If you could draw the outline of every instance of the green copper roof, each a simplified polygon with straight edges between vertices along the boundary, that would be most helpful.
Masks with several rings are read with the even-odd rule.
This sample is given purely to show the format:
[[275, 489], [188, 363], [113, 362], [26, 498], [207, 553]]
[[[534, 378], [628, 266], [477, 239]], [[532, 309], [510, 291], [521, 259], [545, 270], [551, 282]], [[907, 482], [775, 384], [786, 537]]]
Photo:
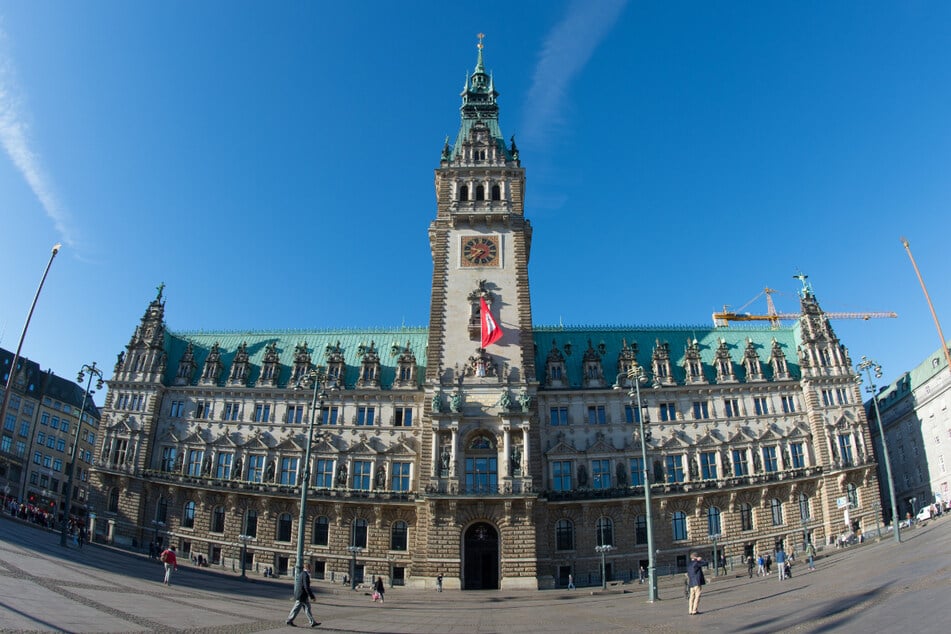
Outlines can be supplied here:
[[508, 160], [512, 159], [511, 153], [506, 146], [499, 124], [499, 110], [497, 100], [499, 93], [495, 90], [493, 77], [485, 72], [483, 57], [483, 46], [480, 35], [477, 60], [475, 69], [471, 75], [467, 75], [466, 83], [462, 92], [461, 121], [460, 128], [455, 141], [452, 154], [455, 158], [462, 150], [462, 142], [468, 138], [472, 127], [479, 123], [484, 124], [488, 129], [489, 133]]

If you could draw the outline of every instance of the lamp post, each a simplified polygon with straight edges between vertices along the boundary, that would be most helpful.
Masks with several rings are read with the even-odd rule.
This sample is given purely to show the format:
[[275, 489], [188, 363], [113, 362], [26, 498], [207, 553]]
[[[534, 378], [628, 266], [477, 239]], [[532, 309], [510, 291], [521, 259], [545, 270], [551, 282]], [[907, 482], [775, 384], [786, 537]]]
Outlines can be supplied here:
[[4, 424], [13, 382], [17, 371], [17, 365], [19, 361], [22, 348], [33, 313], [47, 276], [52, 264], [53, 260], [61, 248], [62, 244], [58, 243], [53, 246], [48, 262], [36, 291], [24, 325], [21, 332], [16, 351], [9, 369], [2, 397], [0, 400], [0, 425]]
[[93, 377], [97, 377], [96, 390], [102, 389], [103, 383], [103, 373], [97, 366], [95, 361], [92, 365], [84, 364], [78, 374], [77, 382], [81, 384], [85, 378], [85, 372], [89, 375], [83, 395], [82, 402], [70, 452], [63, 514], [60, 545], [67, 546], [68, 522], [72, 500], [72, 494], [73, 484], [76, 467], [76, 458], [78, 443], [81, 435], [86, 403], [90, 396], [94, 393], [91, 389]]
[[152, 520], [151, 523], [153, 527], [154, 531], [154, 535], [153, 542], [157, 547], [158, 545], [159, 533], [160, 529], [164, 529], [165, 523], [158, 520]]
[[880, 365], [863, 355], [860, 362], [856, 367], [858, 372], [857, 381], [861, 383], [861, 371], [866, 372], [869, 384], [866, 389], [872, 396], [872, 401], [876, 419], [882, 443], [882, 453], [884, 458], [890, 498], [894, 531], [894, 539], [896, 543], [901, 543], [900, 530], [900, 520], [898, 516], [897, 503], [886, 437], [883, 427], [877, 398], [876, 387], [872, 375], [873, 371], [876, 378], [882, 378], [882, 369]]
[[917, 506], [916, 508], [917, 497], [912, 497], [907, 500], [912, 508], [912, 517], [916, 519], [917, 517]]
[[[637, 415], [639, 426], [640, 446], [642, 459], [644, 496], [646, 511], [646, 521], [648, 560], [648, 601], [652, 603], [658, 599], [656, 560], [656, 554], [654, 544], [652, 496], [647, 451], [647, 443], [650, 432], [645, 426], [645, 419], [640, 394], [640, 384], [647, 380], [646, 374], [642, 367], [635, 363], [626, 374], [633, 388], [628, 393], [632, 406], [632, 415]], [[620, 373], [616, 379], [615, 389], [621, 389], [621, 378], [625, 373]]]
[[601, 562], [601, 570], [602, 590], [605, 590], [607, 586], [606, 571], [606, 565], [605, 556], [607, 552], [614, 550], [614, 546], [605, 544], [604, 545], [595, 546], [595, 551], [600, 554]]
[[350, 571], [351, 590], [356, 590], [356, 579], [355, 575], [356, 567], [356, 559], [358, 554], [362, 553], [363, 547], [352, 545], [348, 546], [348, 550], [351, 554]]
[[322, 367], [316, 367], [300, 377], [294, 389], [304, 389], [312, 386], [313, 390], [312, 405], [312, 410], [308, 429], [304, 463], [300, 481], [301, 489], [300, 508], [297, 535], [295, 578], [303, 572], [304, 560], [304, 542], [308, 488], [310, 484], [312, 446], [315, 426], [321, 424], [322, 405], [326, 398], [326, 394], [323, 390], [324, 376]]
[[717, 543], [719, 538], [721, 537], [721, 533], [714, 533], [710, 535], [712, 540], [713, 548], [713, 555], [714, 573], [714, 577], [719, 576], [719, 566], [720, 560], [718, 554], [718, 547]]
[[240, 556], [240, 560], [241, 572], [240, 576], [242, 580], [246, 579], [246, 560], [247, 544], [254, 538], [246, 534], [242, 534], [237, 537], [241, 543]]

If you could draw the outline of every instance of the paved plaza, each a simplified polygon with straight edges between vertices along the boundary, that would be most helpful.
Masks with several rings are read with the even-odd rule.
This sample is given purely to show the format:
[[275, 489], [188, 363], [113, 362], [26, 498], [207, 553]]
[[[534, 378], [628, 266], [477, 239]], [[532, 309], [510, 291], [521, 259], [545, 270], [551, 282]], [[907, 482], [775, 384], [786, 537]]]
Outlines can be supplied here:
[[[703, 593], [700, 616], [687, 616], [681, 575], [660, 580], [661, 602], [646, 604], [646, 585], [630, 584], [603, 593], [598, 589], [530, 591], [427, 592], [398, 587], [387, 590], [385, 605], [373, 604], [364, 592], [316, 581], [315, 615], [321, 624], [317, 631], [418, 633], [437, 632], [741, 632], [947, 632], [951, 627], [951, 516], [906, 531], [903, 545], [889, 540], [822, 552], [815, 573], [807, 573], [802, 562], [794, 568], [794, 578], [781, 582], [776, 575], [750, 579], [739, 571], [710, 580]], [[4, 517], [0, 521], [0, 632], [242, 632], [295, 631], [283, 624], [291, 605], [291, 581], [266, 579], [256, 575], [245, 580], [229, 570], [200, 569], [183, 562], [170, 587], [162, 585], [162, 566], [143, 555], [97, 545], [62, 548], [57, 534]], [[297, 625], [307, 627], [306, 617], [298, 615]]]

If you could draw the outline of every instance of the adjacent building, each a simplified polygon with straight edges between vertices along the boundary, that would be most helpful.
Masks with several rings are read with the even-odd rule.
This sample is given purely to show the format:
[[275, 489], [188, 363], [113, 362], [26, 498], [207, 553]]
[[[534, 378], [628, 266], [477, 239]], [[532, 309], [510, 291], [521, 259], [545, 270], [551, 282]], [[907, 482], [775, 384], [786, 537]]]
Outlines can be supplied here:
[[[430, 322], [426, 328], [252, 332], [185, 332], [168, 329], [163, 289], [153, 298], [114, 367], [93, 469], [97, 537], [138, 547], [156, 538], [207, 557], [213, 565], [271, 567], [280, 575], [293, 568], [298, 531], [303, 531], [306, 557], [318, 578], [385, 576], [397, 583], [428, 586], [441, 574], [446, 586], [465, 589], [545, 587], [601, 581], [600, 546], [610, 546], [603, 567], [609, 579], [628, 579], [647, 563], [647, 515], [652, 517], [661, 571], [683, 568], [690, 548], [723, 548], [729, 561], [784, 545], [789, 550], [875, 525], [879, 492], [865, 415], [850, 359], [807, 284], [801, 290], [801, 319], [790, 327], [543, 327], [533, 323], [529, 274], [533, 230], [525, 208], [525, 173], [514, 138], [506, 140], [499, 122], [498, 92], [485, 67], [480, 43], [476, 66], [462, 94], [461, 119], [456, 141], [444, 144], [435, 173], [436, 206], [428, 233], [433, 259]], [[308, 471], [309, 498], [302, 527], [298, 523], [301, 479]], [[640, 372], [647, 378], [638, 403], [627, 377]], [[316, 422], [310, 463], [304, 465], [311, 422]], [[647, 456], [640, 451], [641, 421], [649, 434]], [[651, 486], [653, 505], [644, 507], [645, 486]]]
[[[6, 500], [12, 499], [31, 504], [58, 517], [64, 512], [67, 482], [71, 461], [70, 455], [75, 443], [77, 459], [70, 513], [79, 518], [86, 514], [89, 491], [89, 471], [97, 438], [100, 414], [92, 398], [85, 399], [85, 411], [81, 414], [84, 401], [84, 387], [42, 369], [38, 363], [20, 357], [12, 382], [0, 440], [0, 484]], [[3, 369], [2, 382], [6, 384], [15, 354], [0, 348], [0, 363]]]
[[[939, 348], [912, 370], [903, 374], [895, 381], [878, 392], [876, 396], [892, 467], [897, 510], [903, 519], [909, 512], [913, 517], [922, 506], [950, 499], [948, 465], [951, 455], [946, 449], [951, 445], [951, 376], [944, 351]], [[870, 430], [876, 456], [882, 456], [882, 442], [872, 401], [866, 401], [866, 413], [871, 423]], [[879, 461], [879, 479], [882, 484], [882, 506], [887, 517], [892, 513], [883, 459]]]

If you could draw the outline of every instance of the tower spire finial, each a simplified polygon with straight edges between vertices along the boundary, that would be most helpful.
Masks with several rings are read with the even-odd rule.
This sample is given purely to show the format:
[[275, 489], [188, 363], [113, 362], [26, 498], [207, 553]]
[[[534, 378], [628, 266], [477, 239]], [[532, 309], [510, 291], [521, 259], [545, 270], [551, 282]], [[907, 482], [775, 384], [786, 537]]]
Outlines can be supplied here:
[[476, 66], [475, 73], [484, 73], [483, 51], [484, 45], [483, 41], [485, 37], [485, 34], [481, 32], [477, 34], [478, 42], [477, 47], [478, 51], [477, 62]]

